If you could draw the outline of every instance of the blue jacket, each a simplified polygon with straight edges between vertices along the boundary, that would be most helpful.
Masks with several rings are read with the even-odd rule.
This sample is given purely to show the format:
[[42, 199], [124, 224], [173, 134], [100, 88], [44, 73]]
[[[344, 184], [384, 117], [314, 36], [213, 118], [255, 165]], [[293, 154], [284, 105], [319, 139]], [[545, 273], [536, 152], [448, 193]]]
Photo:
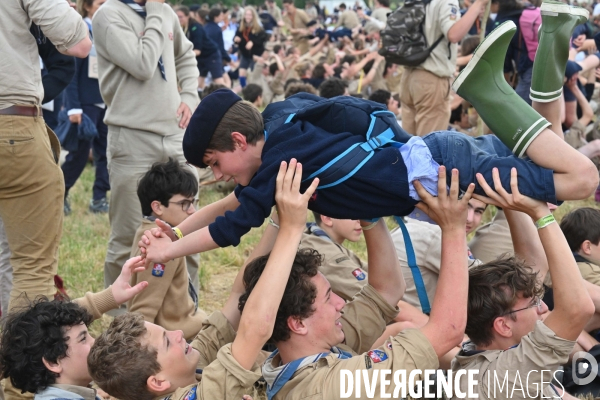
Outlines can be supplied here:
[[191, 22], [186, 33], [186, 38], [193, 43], [193, 49], [201, 52], [197, 59], [205, 59], [220, 51], [217, 46], [207, 35], [203, 26], [197, 22], [193, 21], [195, 22]]
[[227, 62], [232, 61], [228, 53], [224, 47], [224, 43], [223, 38], [222, 31], [218, 24], [209, 20], [204, 27], [205, 32], [208, 38], [209, 38], [215, 43], [219, 50], [221, 55], [221, 59], [227, 61]]
[[[282, 160], [288, 161], [295, 157], [303, 166], [303, 179], [309, 176], [354, 144], [364, 142], [366, 137], [348, 132], [332, 133], [304, 121], [299, 120], [294, 123], [284, 125], [271, 131], [262, 151], [262, 164], [247, 187], [240, 186], [236, 187], [235, 194], [240, 204], [236, 210], [219, 217], [208, 228], [213, 240], [221, 247], [239, 244], [240, 238], [252, 228], [260, 226], [269, 215], [274, 204], [275, 181]], [[392, 215], [404, 216], [411, 212], [417, 202], [410, 197], [407, 169], [397, 148], [388, 147], [376, 151], [374, 156], [351, 178], [336, 186], [317, 191], [309, 203], [309, 209], [334, 218], [347, 219], [368, 219]], [[349, 128], [356, 125], [354, 115], [350, 109], [346, 112], [338, 112], [334, 119], [338, 121], [344, 121]], [[263, 113], [263, 119], [277, 107], [284, 107], [291, 99], [269, 105]], [[309, 186], [310, 182], [303, 182], [301, 189], [303, 191]]]

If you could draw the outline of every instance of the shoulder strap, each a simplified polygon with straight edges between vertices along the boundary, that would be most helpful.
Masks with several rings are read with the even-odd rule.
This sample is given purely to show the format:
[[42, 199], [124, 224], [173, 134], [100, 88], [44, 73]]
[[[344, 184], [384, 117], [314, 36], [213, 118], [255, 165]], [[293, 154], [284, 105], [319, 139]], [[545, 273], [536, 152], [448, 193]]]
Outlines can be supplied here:
[[393, 217], [398, 224], [402, 232], [406, 250], [408, 266], [409, 266], [412, 274], [423, 313], [429, 315], [431, 309], [421, 272], [417, 264], [414, 250], [410, 236], [404, 222], [401, 217], [395, 216]]

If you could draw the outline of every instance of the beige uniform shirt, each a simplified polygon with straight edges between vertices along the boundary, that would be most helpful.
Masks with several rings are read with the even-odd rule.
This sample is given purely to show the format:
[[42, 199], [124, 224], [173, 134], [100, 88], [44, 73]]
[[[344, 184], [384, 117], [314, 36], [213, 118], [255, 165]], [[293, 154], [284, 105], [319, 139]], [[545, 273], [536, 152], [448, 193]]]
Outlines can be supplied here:
[[447, 38], [448, 31], [460, 18], [460, 8], [457, 0], [433, 0], [428, 6], [426, 10], [425, 29], [425, 35], [430, 47], [441, 35], [445, 36], [433, 50], [428, 58], [418, 68], [426, 70], [440, 77], [451, 77], [455, 72], [457, 52], [457, 44], [449, 42]]
[[497, 214], [491, 222], [480, 227], [476, 232], [473, 238], [469, 243], [469, 247], [475, 257], [485, 263], [492, 261], [496, 259], [503, 254], [507, 253], [514, 254], [514, 249], [510, 233], [510, 229], [505, 215], [502, 210], [498, 210]]
[[[587, 128], [580, 123], [579, 120], [576, 120], [565, 134], [565, 141], [574, 148], [577, 149], [587, 144], [588, 144], [585, 133]], [[591, 159], [598, 168], [600, 165], [600, 157], [596, 156]]]
[[270, 7], [269, 5], [268, 10], [269, 14], [271, 14], [271, 15], [277, 22], [282, 21], [282, 13], [280, 8], [279, 8], [275, 3], [273, 7]]
[[[332, 354], [298, 370], [276, 395], [274, 400], [319, 399], [328, 400], [341, 398], [341, 370], [366, 370], [371, 379], [375, 370], [385, 369], [396, 370], [406, 370], [407, 377], [413, 369], [436, 369], [439, 365], [438, 359], [432, 346], [423, 334], [418, 330], [406, 330], [398, 335], [387, 340], [384, 345], [375, 350], [367, 351], [368, 347], [361, 351], [353, 353], [354, 357], [347, 359], [339, 359], [336, 355]], [[367, 285], [355, 299], [346, 306], [344, 310], [354, 303], [362, 302], [360, 314], [347, 315], [346, 310], [343, 316], [344, 333], [348, 344], [347, 324], [350, 323], [361, 328], [360, 334], [367, 334], [370, 340], [377, 334], [381, 335], [382, 331], [378, 329], [374, 336], [370, 331], [377, 330], [371, 325], [371, 321], [377, 316], [382, 324], [386, 320], [391, 320], [394, 314], [393, 309], [377, 293], [371, 286]], [[373, 399], [380, 399], [381, 391], [379, 385], [381, 381], [377, 379]], [[361, 396], [352, 398], [367, 398], [363, 385]], [[273, 365], [277, 365], [280, 361], [280, 357], [276, 356], [273, 360]], [[394, 386], [387, 386], [387, 393], [392, 393]], [[383, 305], [384, 309], [378, 307]]]
[[261, 73], [265, 64], [256, 62], [253, 69], [248, 76], [248, 83], [253, 83], [261, 86], [263, 91], [262, 96], [264, 106], [265, 106], [275, 101], [273, 100], [284, 95], [284, 85], [281, 79], [281, 74], [277, 73], [275, 77], [271, 76], [267, 77]]
[[[560, 398], [548, 384], [557, 368], [568, 361], [568, 356], [574, 346], [575, 342], [560, 338], [549, 328], [542, 321], [538, 321], [533, 331], [522, 338], [518, 346], [505, 350], [490, 350], [476, 353], [472, 342], [467, 342], [452, 362], [452, 370], [456, 372], [461, 369], [480, 371], [475, 377], [478, 383], [474, 390], [479, 399], [523, 399]], [[460, 381], [461, 392], [466, 392], [468, 380], [464, 374]], [[499, 388], [504, 384], [503, 391]]]
[[370, 17], [382, 22], [387, 23], [387, 16], [390, 12], [391, 14], [391, 9], [386, 7], [378, 7], [373, 10], [373, 11]]
[[239, 400], [245, 392], [245, 389], [253, 385], [261, 376], [259, 368], [255, 366], [251, 372], [240, 366], [231, 353], [231, 344], [235, 337], [235, 332], [225, 317], [220, 311], [215, 311], [205, 322], [202, 329], [192, 343], [193, 348], [200, 352], [200, 358], [197, 368], [202, 370], [201, 375], [197, 375], [198, 383], [182, 388], [178, 388], [166, 397], [162, 396], [156, 399], [174, 400], [219, 399], [227, 400], [232, 399]]
[[80, 15], [63, 0], [1, 0], [0, 5], [0, 41], [1, 45], [0, 62], [0, 110], [16, 104], [31, 105], [40, 105], [44, 94], [36, 39], [30, 32], [31, 23], [35, 23], [47, 38], [56, 46], [58, 50], [63, 52], [77, 44], [88, 35], [88, 29]]
[[367, 274], [368, 268], [355, 253], [326, 237], [320, 237], [306, 230], [300, 244], [300, 248], [311, 248], [316, 250], [323, 256], [323, 260], [319, 269], [325, 276], [331, 285], [332, 291], [345, 300], [350, 301], [368, 283]]
[[[307, 28], [306, 24], [311, 21], [306, 13], [302, 10], [297, 8], [293, 14], [288, 13], [283, 17], [283, 21], [287, 29], [305, 29]], [[308, 39], [303, 36], [307, 36], [305, 35], [297, 33], [291, 35], [295, 46], [297, 46], [300, 50], [301, 54], [305, 54], [308, 50]]]
[[120, 306], [116, 302], [113, 296], [111, 287], [109, 287], [100, 292], [96, 293], [88, 292], [82, 297], [74, 300], [75, 303], [84, 308], [93, 316], [94, 320], [98, 319], [106, 312]]
[[[154, 268], [149, 267], [143, 271], [132, 275], [131, 286], [143, 281], [148, 281], [148, 287], [129, 301], [127, 305], [130, 312], [140, 312], [146, 321], [157, 324], [168, 330], [182, 330], [187, 341], [196, 336], [202, 327], [202, 323], [207, 316], [205, 312], [200, 309], [196, 310], [196, 306], [189, 293], [189, 277], [184, 256], [162, 264], [155, 264]], [[140, 251], [137, 245], [145, 231], [157, 227], [155, 223], [144, 218], [142, 223], [136, 232], [131, 252], [131, 257], [139, 255]]]
[[335, 27], [343, 27], [349, 29], [353, 29], [361, 24], [355, 11], [346, 9], [341, 15]]
[[[409, 233], [414, 250], [417, 264], [421, 273], [426, 290], [430, 305], [433, 304], [439, 276], [441, 261], [441, 246], [442, 232], [438, 225], [434, 225], [427, 222], [419, 221], [412, 219], [408, 219], [406, 226]], [[406, 284], [406, 289], [403, 300], [421, 310], [421, 305], [418, 297], [416, 288], [411, 270], [408, 264], [405, 245], [401, 229], [396, 229], [391, 234], [399, 259]], [[471, 257], [469, 250], [465, 248], [465, 256], [471, 268], [482, 263]]]
[[587, 281], [595, 285], [600, 286], [600, 266], [592, 262], [589, 261], [585, 262], [578, 262], [577, 264], [581, 273], [582, 277]]

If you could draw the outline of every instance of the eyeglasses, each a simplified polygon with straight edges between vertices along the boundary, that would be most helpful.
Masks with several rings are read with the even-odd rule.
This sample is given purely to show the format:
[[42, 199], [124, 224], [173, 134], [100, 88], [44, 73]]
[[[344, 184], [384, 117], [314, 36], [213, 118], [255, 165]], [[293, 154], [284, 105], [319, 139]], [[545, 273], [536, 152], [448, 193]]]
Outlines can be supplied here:
[[539, 313], [540, 312], [541, 314], [542, 310], [542, 301], [540, 298], [536, 298], [533, 303], [526, 307], [519, 309], [510, 311], [504, 314], [505, 315], [518, 312], [524, 310], [535, 307], [537, 307]]
[[198, 199], [190, 200], [185, 199], [177, 202], [169, 202], [169, 204], [177, 204], [181, 206], [182, 210], [182, 211], [187, 212], [192, 205], [194, 205], [194, 207], [197, 207], [198, 203]]

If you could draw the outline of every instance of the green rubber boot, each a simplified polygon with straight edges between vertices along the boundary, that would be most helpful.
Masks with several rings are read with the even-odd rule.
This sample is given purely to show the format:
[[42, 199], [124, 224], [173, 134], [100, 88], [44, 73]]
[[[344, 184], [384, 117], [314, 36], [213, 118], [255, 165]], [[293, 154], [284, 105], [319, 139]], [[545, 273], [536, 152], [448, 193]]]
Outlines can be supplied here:
[[542, 23], [539, 32], [539, 43], [534, 62], [530, 92], [530, 98], [537, 102], [551, 102], [561, 97], [563, 86], [563, 80], [569, 53], [569, 46], [572, 33], [576, 26], [586, 22], [589, 17], [589, 12], [583, 8], [570, 6], [564, 3], [555, 1], [544, 1], [541, 6]]
[[452, 87], [460, 96], [472, 104], [483, 120], [497, 137], [517, 156], [524, 157], [528, 146], [550, 123], [541, 116], [522, 99], [506, 81], [503, 70], [506, 53], [510, 42], [516, 31], [516, 25], [511, 20], [503, 23], [493, 30], [476, 49], [471, 60], [455, 80]]

